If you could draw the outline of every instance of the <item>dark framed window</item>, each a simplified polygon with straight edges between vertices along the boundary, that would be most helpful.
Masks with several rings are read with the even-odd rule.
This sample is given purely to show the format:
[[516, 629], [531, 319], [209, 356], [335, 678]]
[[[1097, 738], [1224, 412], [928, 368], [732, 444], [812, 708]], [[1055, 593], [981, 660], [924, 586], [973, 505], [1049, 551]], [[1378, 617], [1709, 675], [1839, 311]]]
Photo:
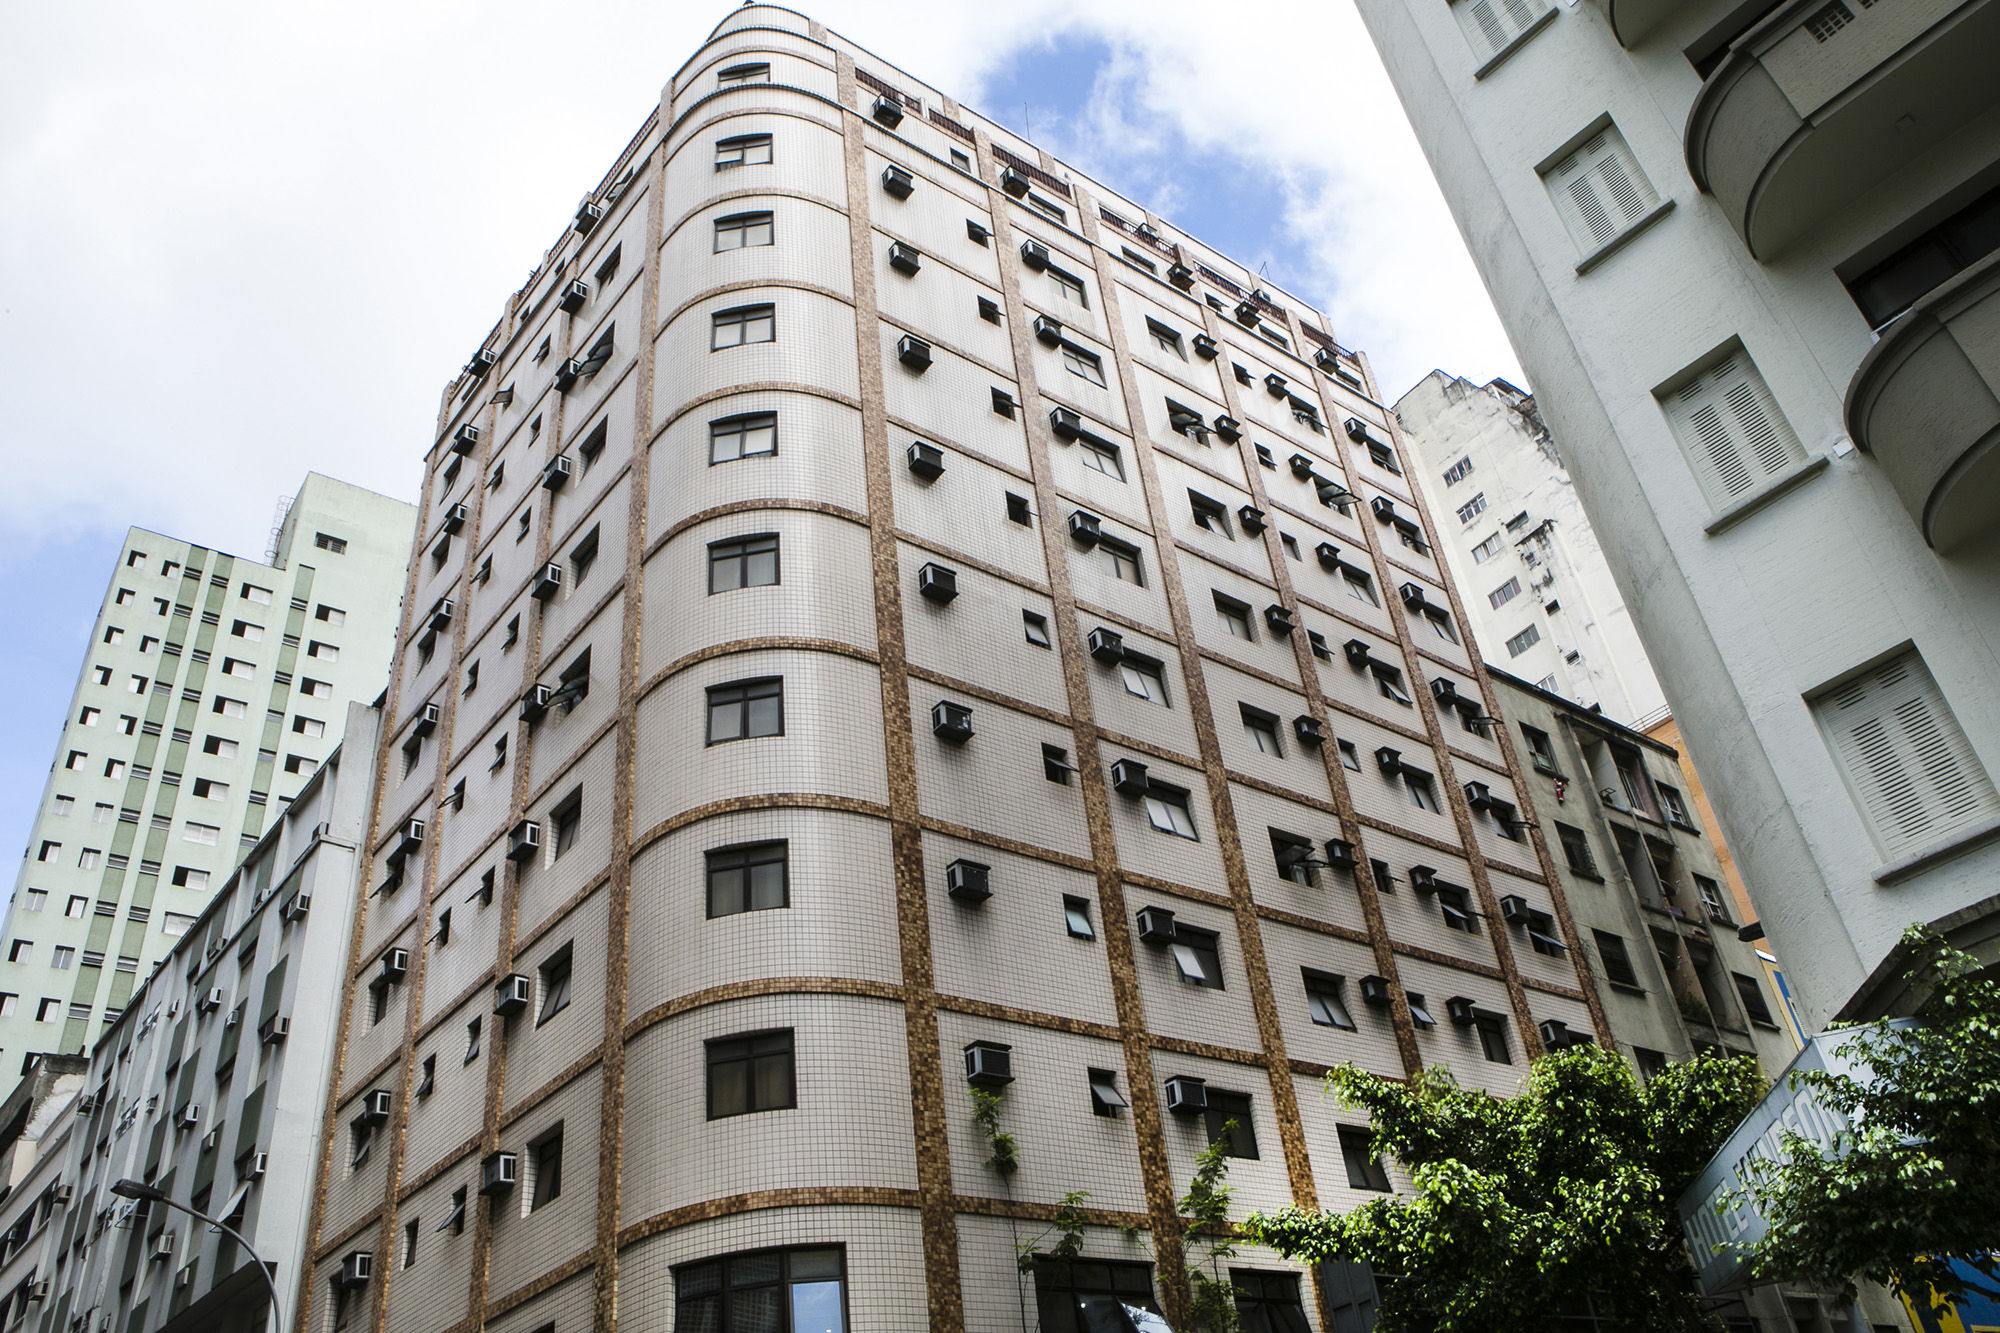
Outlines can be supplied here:
[[1484, 1058], [1495, 1063], [1513, 1063], [1504, 1019], [1498, 1014], [1480, 1013], [1475, 1018], [1474, 1025]]
[[767, 677], [727, 683], [707, 688], [707, 741], [710, 745], [743, 739], [783, 735], [783, 681], [781, 677]]
[[1317, 885], [1316, 868], [1314, 864], [1314, 849], [1311, 839], [1273, 828], [1268, 830], [1276, 867], [1281, 877], [1303, 886], [1312, 887]]
[[1283, 752], [1279, 734], [1279, 719], [1274, 715], [1255, 708], [1247, 704], [1238, 704], [1248, 744], [1253, 751], [1283, 757]]
[[1199, 840], [1188, 805], [1188, 791], [1156, 783], [1151, 784], [1143, 799], [1153, 829], [1192, 840]]
[[1553, 775], [1559, 772], [1552, 740], [1548, 733], [1542, 730], [1522, 724], [1521, 730], [1528, 747], [1532, 765], [1540, 772]]
[[1229, 523], [1226, 508], [1222, 503], [1190, 489], [1188, 493], [1193, 521], [1198, 528], [1233, 541], [1234, 533]]
[[1153, 1295], [1150, 1265], [1138, 1262], [1051, 1258], [1037, 1255], [1033, 1267], [1039, 1327], [1042, 1333], [1132, 1333], [1133, 1326], [1123, 1307], [1129, 1306], [1160, 1314]]
[[764, 303], [721, 310], [712, 314], [712, 329], [711, 350], [723, 350], [739, 346], [775, 342], [775, 305]]
[[566, 942], [558, 951], [539, 967], [541, 1001], [537, 1017], [537, 1025], [544, 1023], [568, 1007], [571, 1000], [572, 966], [572, 945]]
[[1106, 387], [1101, 357], [1087, 350], [1066, 342], [1061, 345], [1061, 355], [1068, 372], [1099, 387]]
[[1115, 578], [1144, 587], [1144, 580], [1141, 553], [1137, 547], [1111, 538], [1099, 538], [1098, 549], [1105, 557]]
[[1357, 1028], [1344, 998], [1344, 979], [1338, 975], [1302, 967], [1302, 978], [1310, 1015], [1315, 1024], [1353, 1031]]
[[1641, 985], [1625, 941], [1618, 935], [1602, 931], [1592, 931], [1606, 980], [1613, 986], [1639, 990]]
[[1431, 777], [1406, 769], [1403, 774], [1404, 782], [1413, 806], [1421, 810], [1433, 812], [1440, 811]]
[[1093, 437], [1085, 437], [1078, 440], [1081, 451], [1079, 456], [1084, 466], [1122, 482], [1125, 478], [1118, 445], [1111, 441]]
[[1763, 988], [1756, 978], [1746, 974], [1730, 973], [1749, 1020], [1759, 1026], [1775, 1030], [1779, 1026], [1766, 999]]
[[1241, 1333], [1311, 1333], [1301, 1300], [1299, 1278], [1295, 1273], [1232, 1269], [1229, 1274]]
[[772, 162], [772, 136], [768, 134], [751, 134], [725, 138], [717, 142], [715, 164], [717, 170], [749, 165], [768, 164]]
[[559, 859], [575, 846], [580, 833], [581, 821], [581, 790], [573, 793], [553, 811], [550, 818], [553, 829], [552, 846], [552, 858]]
[[1372, 1132], [1364, 1127], [1341, 1125], [1337, 1130], [1348, 1182], [1351, 1188], [1380, 1192], [1391, 1192], [1392, 1186], [1378, 1154], [1373, 1150]]
[[710, 465], [756, 456], [769, 456], [778, 453], [776, 414], [770, 412], [737, 415], [710, 422]]
[[1259, 1155], [1252, 1116], [1252, 1097], [1248, 1094], [1218, 1090], [1210, 1086], [1206, 1091], [1205, 1127], [1209, 1144], [1223, 1143], [1225, 1155], [1247, 1159], [1257, 1159]]
[[1026, 642], [1042, 648], [1053, 648], [1047, 618], [1039, 613], [1023, 610], [1023, 617]]
[[788, 843], [782, 839], [720, 848], [706, 852], [707, 915], [712, 918], [752, 911], [788, 908]]
[[707, 1114], [709, 1119], [791, 1108], [796, 1105], [793, 1031], [787, 1028], [706, 1042]]
[[1165, 681], [1164, 664], [1158, 660], [1127, 651], [1119, 664], [1121, 679], [1128, 693], [1162, 706], [1170, 706]]
[[1567, 864], [1573, 873], [1592, 880], [1601, 880], [1601, 876], [1595, 863], [1588, 839], [1582, 830], [1558, 822], [1555, 826]]
[[1219, 952], [1219, 935], [1215, 932], [1176, 924], [1174, 941], [1170, 947], [1183, 979], [1191, 984], [1216, 989], [1224, 988]]
[[773, 214], [768, 211], [739, 213], [716, 218], [714, 226], [714, 253], [735, 249], [774, 246], [774, 227]]
[[709, 566], [708, 591], [710, 595], [751, 587], [779, 585], [779, 534], [766, 533], [710, 543], [709, 548]]
[[561, 1195], [562, 1178], [563, 1125], [559, 1123], [529, 1144], [529, 1163], [532, 1176], [530, 1187], [529, 1206], [531, 1213], [553, 1202]]
[[1090, 914], [1090, 904], [1087, 898], [1066, 894], [1063, 899], [1065, 920], [1068, 934], [1072, 937], [1087, 940], [1095, 940], [1094, 926]]
[[675, 1328], [706, 1333], [845, 1333], [848, 1326], [845, 1305], [844, 1253], [840, 1247], [813, 1247], [749, 1252], [684, 1265], [674, 1270], [676, 1305]]
[[1215, 609], [1230, 636], [1247, 641], [1254, 641], [1255, 635], [1253, 630], [1251, 609], [1247, 604], [1215, 591], [1212, 596]]

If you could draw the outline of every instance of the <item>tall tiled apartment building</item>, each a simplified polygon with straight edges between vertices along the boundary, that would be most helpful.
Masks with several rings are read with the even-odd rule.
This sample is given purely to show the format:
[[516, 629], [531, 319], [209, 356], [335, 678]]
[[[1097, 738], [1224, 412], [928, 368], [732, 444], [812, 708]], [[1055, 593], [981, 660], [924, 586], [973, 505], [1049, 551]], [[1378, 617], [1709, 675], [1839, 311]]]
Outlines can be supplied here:
[[[1228, 1137], [1237, 1214], [1296, 1201], [1346, 1208], [1388, 1185], [1357, 1120], [1321, 1096], [1319, 1075], [1343, 1059], [1395, 1074], [1446, 1061], [1469, 1083], [1511, 1093], [1534, 1052], [1604, 1030], [1527, 798], [1490, 726], [1494, 700], [1366, 362], [1335, 344], [1321, 315], [1024, 141], [787, 9], [740, 7], [685, 66], [443, 399], [386, 711], [379, 804], [350, 964], [301, 1329], [1067, 1329], [1103, 1301], [1186, 1313], [1174, 1208], [1206, 1144]], [[1313, 1277], [1248, 1248], [1235, 1262], [1263, 1327], [1321, 1326]], [[1086, 1263], [1017, 1267], [1080, 1190]], [[996, 1089], [1019, 1169], [1002, 1174], [974, 1117], [974, 1088]], [[1503, 923], [1502, 899], [1520, 900], [1572, 947], [1537, 950]]]
[[338, 742], [348, 703], [380, 694], [396, 633], [398, 584], [415, 520], [413, 506], [318, 474], [308, 474], [276, 535], [270, 563], [255, 562], [140, 528], [129, 531], [97, 616], [0, 938], [0, 1069], [10, 1078], [37, 1051], [86, 1052], [266, 828]]
[[1922, 920], [1991, 962], [2000, 948], [2000, 791], [2000, 522], [2000, 339], [2000, 85], [1989, 74], [2000, 18], [1992, 0], [1756, 0], [1752, 2], [1358, 0], [1360, 9], [1531, 382], [1778, 955], [1787, 960], [1808, 1025], [1896, 1011], [1904, 1003], [1897, 943], [1906, 925]]

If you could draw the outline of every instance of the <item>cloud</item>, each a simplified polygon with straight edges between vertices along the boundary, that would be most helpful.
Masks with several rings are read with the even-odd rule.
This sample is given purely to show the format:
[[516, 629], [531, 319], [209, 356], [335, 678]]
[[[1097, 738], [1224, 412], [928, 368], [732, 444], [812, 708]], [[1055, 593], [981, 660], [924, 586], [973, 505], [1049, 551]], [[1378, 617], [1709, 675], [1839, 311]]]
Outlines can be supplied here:
[[[261, 552], [274, 504], [312, 468], [403, 497], [415, 495], [441, 389], [653, 103], [666, 79], [728, 11], [722, 6], [578, 0], [555, 13], [527, 0], [354, 1], [247, 7], [227, 0], [106, 1], [22, 10], [0, 60], [0, 339], [0, 449], [11, 465], [0, 522], [25, 540], [138, 522], [251, 555]], [[1476, 376], [1515, 373], [1514, 364], [1352, 8], [1274, 3], [1226, 24], [1193, 0], [1031, 0], [1018, 4], [933, 3], [914, 24], [907, 3], [837, 0], [808, 9], [831, 28], [976, 106], [1023, 61], [1073, 69], [1064, 52], [1100, 54], [1077, 109], [1032, 125], [1036, 135], [1169, 217], [1228, 211], [1203, 193], [1218, 181], [1254, 182], [1275, 208], [1248, 260], [1333, 313], [1341, 340], [1370, 352], [1384, 381], [1398, 390], [1436, 363]]]

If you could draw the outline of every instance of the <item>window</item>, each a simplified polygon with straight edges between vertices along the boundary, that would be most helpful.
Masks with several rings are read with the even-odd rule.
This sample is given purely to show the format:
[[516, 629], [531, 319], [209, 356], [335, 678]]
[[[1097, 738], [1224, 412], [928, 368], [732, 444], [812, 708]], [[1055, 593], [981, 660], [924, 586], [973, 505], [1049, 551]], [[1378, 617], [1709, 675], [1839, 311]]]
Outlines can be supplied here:
[[552, 859], [559, 859], [575, 846], [580, 832], [582, 799], [580, 789], [574, 792], [551, 812], [550, 821], [553, 827], [552, 849]]
[[1217, 989], [1223, 989], [1223, 979], [1219, 954], [1219, 935], [1215, 932], [1177, 924], [1171, 950], [1183, 980], [1194, 985]]
[[1457, 517], [1462, 524], [1471, 522], [1478, 515], [1486, 510], [1487, 506], [1486, 498], [1483, 493], [1476, 494], [1469, 502], [1457, 508]]
[[1412, 805], [1421, 810], [1437, 812], [1439, 808], [1432, 781], [1429, 776], [1406, 768], [1402, 774]]
[[212, 846], [218, 845], [220, 828], [191, 821], [184, 825], [183, 837], [186, 842]]
[[1341, 569], [1341, 575], [1348, 595], [1353, 599], [1372, 606], [1379, 606], [1380, 602], [1370, 576], [1365, 572], [1343, 565]]
[[28, 963], [31, 959], [33, 941], [22, 939], [17, 939], [9, 943], [7, 961], [11, 963]]
[[1867, 827], [1886, 856], [1899, 856], [1968, 828], [2000, 809], [2000, 799], [1918, 651], [1910, 649], [1810, 701], [1812, 711]]
[[480, 1055], [482, 1019], [480, 1017], [475, 1017], [467, 1023], [467, 1039], [463, 1062], [468, 1065]]
[[733, 682], [707, 689], [707, 744], [783, 734], [783, 681], [779, 676]]
[[[254, 668], [248, 663], [233, 658], [224, 660], [224, 674], [247, 677], [254, 674]], [[129, 678], [128, 691], [133, 694], [144, 694], [150, 684], [149, 677], [133, 673]]]
[[775, 310], [771, 303], [731, 308], [715, 312], [712, 317], [711, 350], [721, 350], [751, 344], [775, 342]]
[[1188, 807], [1188, 793], [1183, 789], [1164, 786], [1156, 782], [1151, 784], [1144, 799], [1151, 826], [1157, 830], [1192, 840], [1198, 838]]
[[1215, 591], [1212, 595], [1214, 606], [1229, 635], [1247, 641], [1254, 641], [1255, 637], [1251, 619], [1251, 610], [1248, 605]]
[[1354, 1031], [1356, 1026], [1344, 998], [1344, 979], [1340, 976], [1303, 967], [1302, 976], [1310, 1016], [1315, 1024]]
[[1053, 267], [1047, 270], [1048, 276], [1062, 299], [1083, 309], [1089, 308], [1085, 284], [1081, 278]]
[[1136, 1261], [1058, 1260], [1037, 1254], [1033, 1262], [1038, 1329], [1043, 1333], [1127, 1333], [1134, 1328], [1124, 1306], [1160, 1314], [1152, 1293], [1150, 1266]]
[[1593, 935], [1606, 981], [1613, 986], [1636, 991], [1641, 989], [1640, 982], [1624, 939], [1618, 935], [1595, 929]]
[[714, 253], [741, 248], [768, 247], [774, 245], [774, 220], [771, 211], [741, 213], [717, 218], [714, 224]]
[[1483, 563], [1499, 554], [1504, 548], [1500, 533], [1496, 531], [1487, 538], [1473, 547], [1471, 551], [1475, 564]]
[[1198, 528], [1234, 541], [1234, 535], [1229, 524], [1226, 507], [1218, 501], [1189, 489], [1189, 498], [1193, 520]]
[[1108, 561], [1114, 578], [1144, 587], [1144, 582], [1140, 550], [1136, 547], [1112, 538], [1099, 538], [1098, 549]]
[[577, 445], [580, 464], [579, 476], [587, 475], [601, 458], [608, 439], [608, 419], [600, 421]]
[[1000, 324], [1002, 317], [1002, 313], [999, 304], [988, 297], [977, 297], [977, 304], [978, 312], [981, 319], [989, 323]]
[[1754, 977], [1740, 973], [1730, 973], [1749, 1020], [1757, 1026], [1777, 1031], [1778, 1025], [1766, 999], [1763, 988]]
[[556, 1125], [528, 1144], [528, 1161], [530, 1177], [527, 1201], [527, 1210], [532, 1213], [560, 1198], [562, 1184], [563, 1124]]
[[1151, 274], [1157, 274], [1157, 266], [1154, 261], [1145, 257], [1129, 247], [1121, 247], [1121, 257], [1127, 262]]
[[51, 1022], [60, 1014], [61, 1001], [53, 997], [45, 997], [38, 1002], [36, 1017], [37, 1022]]
[[1843, 279], [1857, 306], [1875, 329], [1882, 329], [1925, 294], [2000, 247], [2000, 189], [1988, 192], [1857, 276]]
[[39, 912], [45, 910], [49, 893], [45, 890], [31, 888], [26, 891], [27, 895], [25, 906], [29, 912]]
[[1084, 466], [1121, 482], [1125, 479], [1118, 445], [1112, 441], [1093, 436], [1083, 436], [1076, 441], [1080, 447], [1080, 458]]
[[1551, 775], [1559, 773], [1551, 738], [1545, 731], [1522, 724], [1521, 729], [1529, 751], [1532, 764], [1538, 771]]
[[1506, 647], [1511, 657], [1517, 657], [1539, 642], [1541, 636], [1538, 626], [1532, 624], [1524, 630], [1506, 640]]
[[318, 531], [315, 535], [315, 547], [336, 554], [344, 554], [348, 546], [347, 540]]
[[1674, 434], [1700, 486], [1712, 506], [1718, 509], [1769, 481], [1792, 471], [1806, 460], [1805, 451], [1750, 358], [1739, 346], [1704, 368], [1680, 388], [1665, 396], [1663, 406]]
[[717, 77], [718, 85], [724, 87], [742, 84], [770, 82], [770, 65], [766, 62], [741, 64], [720, 70]]
[[1525, 35], [1550, 8], [1548, 0], [1465, 0], [1452, 6], [1465, 37], [1482, 65], [1506, 50], [1512, 43]]
[[1390, 1192], [1392, 1187], [1378, 1154], [1374, 1151], [1371, 1131], [1362, 1127], [1342, 1125], [1336, 1128], [1350, 1188], [1380, 1192]]
[[709, 1041], [705, 1044], [707, 1072], [707, 1115], [711, 1119], [771, 1110], [787, 1109], [796, 1105], [793, 1031], [783, 1030]]
[[1204, 1113], [1204, 1124], [1209, 1144], [1223, 1144], [1224, 1155], [1254, 1160], [1259, 1157], [1252, 1115], [1252, 1098], [1247, 1094], [1225, 1091], [1211, 1087], [1206, 1090], [1206, 1109]]
[[304, 697], [327, 699], [332, 698], [332, 688], [331, 683], [310, 678], [304, 678], [299, 683], [299, 693]]
[[1470, 456], [1459, 460], [1454, 463], [1443, 472], [1443, 480], [1446, 487], [1454, 485], [1468, 475], [1474, 470], [1474, 464]]
[[1489, 593], [1489, 603], [1496, 609], [1510, 601], [1522, 592], [1519, 577], [1513, 577], [1498, 588]]
[[1065, 895], [1063, 899], [1065, 920], [1067, 932], [1071, 937], [1086, 940], [1094, 940], [1095, 934], [1088, 899], [1072, 895]]
[[311, 641], [308, 646], [307, 657], [328, 662], [338, 661], [339, 651], [337, 646], [318, 641]]
[[70, 895], [65, 910], [65, 916], [69, 919], [80, 919], [87, 915], [89, 899], [83, 895]]
[[[229, 784], [207, 778], [196, 778], [192, 784], [191, 790], [194, 798], [220, 801], [228, 798]], [[110, 807], [101, 805], [100, 809], [108, 812]], [[98, 822], [108, 822], [102, 819]]]
[[566, 942], [547, 960], [539, 966], [540, 1003], [537, 1015], [537, 1026], [548, 1021], [568, 1007], [571, 1001], [572, 965], [572, 946]]
[[70, 970], [74, 964], [76, 949], [72, 946], [54, 946], [51, 967], [56, 970]]
[[1685, 829], [1694, 829], [1686, 804], [1679, 791], [1671, 786], [1655, 782], [1654, 786], [1662, 801], [1669, 822]]
[[1024, 633], [1027, 642], [1042, 648], [1053, 648], [1047, 618], [1035, 612], [1023, 610]]
[[1490, 1062], [1512, 1064], [1505, 1020], [1500, 1015], [1482, 1012], [1475, 1015], [1474, 1025], [1484, 1058]]
[[1032, 514], [1029, 500], [1024, 496], [1009, 491], [1005, 496], [1007, 515], [1010, 521], [1026, 526], [1031, 524]]
[[1298, 562], [1303, 560], [1300, 544], [1292, 534], [1281, 532], [1279, 535], [1281, 544], [1288, 558]]
[[776, 455], [777, 449], [776, 413], [765, 412], [734, 416], [710, 422], [710, 464], [717, 464], [754, 456]]
[[1412, 701], [1402, 688], [1402, 672], [1394, 668], [1375, 668], [1373, 672], [1379, 692], [1382, 696], [1405, 706], [1410, 706]]
[[1119, 668], [1126, 692], [1162, 706], [1170, 706], [1164, 679], [1164, 664], [1156, 660], [1128, 652], [1121, 660]]
[[758, 1251], [685, 1265], [674, 1270], [675, 1328], [714, 1333], [841, 1333], [848, 1328], [844, 1299], [843, 1252], [837, 1246]]
[[783, 839], [714, 849], [706, 853], [707, 917], [712, 918], [754, 911], [788, 907], [788, 844]]
[[1711, 919], [1722, 924], [1729, 924], [1731, 920], [1720, 886], [1715, 880], [1699, 874], [1691, 874], [1693, 881], [1704, 908]]
[[714, 594], [744, 588], [779, 584], [779, 537], [775, 532], [711, 543], [709, 547], [709, 594]]
[[1044, 743], [1041, 748], [1044, 765], [1045, 780], [1063, 785], [1068, 785], [1071, 774], [1079, 771], [1075, 766], [1069, 763], [1068, 752], [1065, 747]]
[[325, 721], [296, 714], [293, 719], [291, 730], [295, 733], [312, 738], [324, 737], [325, 732]]
[[990, 245], [991, 231], [983, 225], [972, 219], [966, 219], [966, 229], [968, 238], [974, 242], [984, 247]]
[[1149, 333], [1155, 344], [1162, 350], [1183, 361], [1187, 359], [1184, 345], [1181, 334], [1156, 320], [1148, 318], [1146, 322]]
[[1317, 885], [1315, 850], [1310, 839], [1273, 828], [1268, 831], [1279, 876], [1295, 883], [1310, 887]]
[[1099, 387], [1107, 386], [1101, 360], [1096, 354], [1065, 342], [1061, 347], [1061, 357], [1069, 373]]
[[715, 169], [720, 170], [748, 165], [769, 164], [772, 160], [772, 136], [768, 134], [752, 134], [725, 138], [716, 143]]
[[239, 745], [236, 741], [214, 735], [209, 735], [204, 738], [203, 753], [225, 759], [236, 757], [239, 751]]
[[[106, 645], [117, 645], [123, 642], [125, 632], [122, 628], [110, 627], [105, 630], [102, 641]], [[236, 622], [240, 624], [244, 622]]]
[[1581, 252], [1592, 253], [1643, 221], [1658, 208], [1660, 201], [1616, 127], [1608, 125], [1584, 144], [1543, 170], [1545, 182], [1559, 213]]
[[509, 619], [504, 628], [502, 642], [503, 651], [510, 648], [519, 640], [520, 616], [517, 614]]
[[1282, 757], [1283, 753], [1279, 735], [1279, 719], [1274, 715], [1244, 704], [1239, 704], [1239, 711], [1244, 726], [1246, 741], [1251, 749], [1257, 752]]
[[420, 1233], [420, 1220], [413, 1216], [406, 1223], [404, 1228], [401, 1257], [401, 1268], [407, 1269], [413, 1266], [416, 1260], [417, 1246]]

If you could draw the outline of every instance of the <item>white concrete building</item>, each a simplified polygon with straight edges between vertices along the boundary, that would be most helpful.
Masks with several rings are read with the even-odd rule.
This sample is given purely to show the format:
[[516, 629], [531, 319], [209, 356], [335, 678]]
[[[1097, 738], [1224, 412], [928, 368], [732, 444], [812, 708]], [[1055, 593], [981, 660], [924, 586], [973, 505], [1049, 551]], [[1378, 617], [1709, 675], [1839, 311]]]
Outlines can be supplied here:
[[2000, 227], [1994, 226], [2000, 173], [2000, 5], [1986, 0], [1788, 0], [1784, 3], [1362, 0], [1358, 3], [1512, 339], [1728, 838], [1810, 1023], [1896, 1004], [1896, 938], [1910, 921], [1930, 921], [1990, 959], [2000, 948], [2000, 802], [1991, 775], [2000, 768], [2000, 365]]
[[1509, 673], [1630, 727], [1646, 729], [1667, 714], [1666, 701], [1561, 457], [1530, 395], [1501, 379], [1480, 386], [1436, 369], [1396, 402], [1396, 412], [1417, 463], [1414, 472], [1440, 530], [1440, 547], [1463, 589], [1470, 630], [1488, 661], [1505, 662]]
[[0, 1077], [10, 1077], [33, 1052], [87, 1052], [139, 983], [204, 909], [214, 890], [338, 743], [349, 701], [372, 701], [385, 685], [414, 514], [412, 505], [310, 473], [290, 505], [266, 564], [136, 528], [129, 531], [97, 615], [0, 937]]

